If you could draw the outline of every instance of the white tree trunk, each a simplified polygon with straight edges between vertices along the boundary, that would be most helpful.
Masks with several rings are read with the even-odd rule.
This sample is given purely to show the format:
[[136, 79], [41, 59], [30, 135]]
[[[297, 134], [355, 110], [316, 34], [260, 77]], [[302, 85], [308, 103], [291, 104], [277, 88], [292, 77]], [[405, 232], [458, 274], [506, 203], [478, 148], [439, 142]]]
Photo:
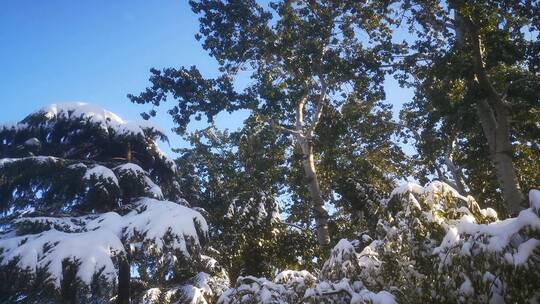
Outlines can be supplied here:
[[324, 200], [320, 188], [315, 166], [313, 151], [313, 148], [307, 139], [303, 138], [298, 141], [303, 154], [303, 167], [309, 192], [312, 200], [312, 204], [314, 212], [314, 217], [318, 241], [320, 248], [324, 250], [328, 249], [330, 242], [330, 237], [328, 227], [328, 213], [324, 206]]

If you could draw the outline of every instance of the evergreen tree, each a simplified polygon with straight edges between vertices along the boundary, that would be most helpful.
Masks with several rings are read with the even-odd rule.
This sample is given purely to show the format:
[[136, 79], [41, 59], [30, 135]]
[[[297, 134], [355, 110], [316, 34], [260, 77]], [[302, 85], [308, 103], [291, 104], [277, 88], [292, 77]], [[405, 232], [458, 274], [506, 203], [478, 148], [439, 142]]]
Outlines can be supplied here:
[[1, 210], [0, 251], [0, 301], [14, 303], [44, 303], [49, 302], [82, 303], [110, 302], [125, 303], [164, 303], [183, 300], [201, 301], [217, 296], [227, 282], [226, 276], [213, 260], [202, 254], [207, 237], [206, 221], [199, 213], [189, 208], [189, 204], [180, 197], [178, 185], [174, 180], [177, 166], [157, 148], [156, 139], [167, 139], [160, 129], [147, 123], [132, 123], [124, 121], [114, 113], [83, 103], [53, 104], [31, 114], [15, 125], [3, 125], [0, 130], [0, 206]]

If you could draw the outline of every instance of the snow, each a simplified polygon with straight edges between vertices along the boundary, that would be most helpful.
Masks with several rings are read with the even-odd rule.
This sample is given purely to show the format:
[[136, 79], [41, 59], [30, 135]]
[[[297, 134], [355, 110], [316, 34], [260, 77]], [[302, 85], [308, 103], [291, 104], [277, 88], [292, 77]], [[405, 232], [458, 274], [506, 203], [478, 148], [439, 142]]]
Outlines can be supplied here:
[[529, 197], [530, 205], [534, 212], [535, 212], [538, 214], [540, 214], [540, 190], [532, 189], [529, 192]]
[[164, 197], [161, 188], [151, 180], [148, 176], [144, 176], [144, 180], [147, 186], [146, 189], [147, 192], [152, 195], [152, 197], [157, 199], [161, 199]]
[[481, 209], [480, 212], [484, 217], [489, 217], [497, 219], [498, 218], [498, 214], [497, 213], [494, 209], [490, 208], [485, 208], [487, 209]]
[[115, 184], [118, 185], [118, 180], [116, 176], [112, 170], [104, 166], [98, 165], [93, 166], [90, 170], [87, 170], [83, 178], [87, 180], [89, 180], [93, 178], [91, 177], [95, 177], [99, 179], [105, 179], [109, 180]]
[[24, 142], [24, 145], [29, 146], [38, 146], [42, 143], [36, 138], [34, 137], [29, 139]]
[[94, 124], [98, 124], [102, 129], [106, 130], [110, 129], [114, 130], [116, 134], [122, 134], [143, 135], [145, 129], [153, 129], [163, 134], [166, 134], [161, 128], [147, 121], [129, 122], [124, 120], [116, 114], [98, 106], [82, 102], [70, 102], [66, 103], [56, 103], [42, 108], [34, 114], [42, 114], [49, 119], [61, 118], [68, 119], [84, 119]]
[[465, 275], [464, 276], [464, 281], [461, 285], [459, 289], [459, 292], [464, 295], [469, 296], [474, 294], [474, 288], [473, 288], [471, 280]]
[[68, 169], [87, 169], [87, 166], [85, 164], [81, 163], [76, 163], [74, 164], [70, 165], [69, 164]]
[[[185, 255], [189, 256], [187, 249], [186, 238], [193, 238], [196, 244], [199, 244], [195, 222], [199, 225], [202, 231], [206, 232], [208, 229], [207, 223], [200, 213], [191, 209], [175, 203], [167, 201], [159, 201], [155, 199], [145, 198], [139, 201], [137, 210], [133, 210], [125, 216], [125, 236], [129, 239], [136, 237], [137, 232], [143, 234], [145, 239], [152, 241], [155, 245], [155, 250], [161, 251], [165, 244], [164, 239], [168, 233], [174, 236], [173, 241], [166, 244], [174, 249], [180, 249]], [[138, 212], [144, 210], [144, 212]]]
[[415, 183], [409, 182], [406, 183], [396, 188], [392, 191], [390, 195], [389, 200], [393, 197], [397, 195], [402, 195], [409, 192], [416, 194], [423, 194], [424, 192], [424, 188], [419, 185]]
[[102, 274], [109, 281], [114, 281], [116, 277], [116, 270], [112, 261], [111, 257], [124, 252], [123, 245], [116, 235], [106, 230], [98, 230], [80, 233], [65, 233], [53, 229], [36, 235], [16, 237], [5, 240], [0, 240], [0, 248], [4, 249], [2, 255], [4, 265], [15, 258], [21, 257], [17, 264], [21, 269], [27, 269], [35, 273], [38, 269], [46, 268], [56, 287], [60, 287], [62, 275], [62, 262], [66, 259], [80, 263], [76, 275], [86, 284], [90, 284], [95, 273], [103, 268]]
[[510, 242], [512, 235], [517, 233], [526, 226], [530, 227], [536, 230], [540, 230], [540, 218], [530, 209], [526, 209], [519, 213], [518, 217], [505, 219], [506, 220], [498, 221], [488, 224], [477, 224], [472, 222], [464, 217], [463, 220], [459, 221], [456, 226], [459, 232], [459, 233], [474, 234], [482, 234], [490, 236], [486, 249], [493, 251], [501, 251]]
[[298, 271], [290, 270], [286, 270], [281, 272], [275, 277], [274, 281], [279, 282], [296, 282], [300, 284], [306, 284], [303, 282], [307, 279], [315, 281], [316, 277], [312, 275], [312, 274], [305, 270]]
[[540, 241], [536, 239], [529, 239], [518, 246], [517, 252], [513, 254], [509, 253], [506, 254], [505, 257], [508, 263], [518, 266], [522, 265], [528, 262], [530, 257], [533, 253], [536, 248], [540, 247]]
[[350, 302], [350, 304], [362, 304], [366, 302], [376, 304], [392, 304], [396, 303], [394, 296], [390, 293], [386, 291], [382, 291], [377, 293], [370, 292], [370, 291], [365, 289], [358, 293], [354, 293]]
[[[526, 229], [530, 229], [536, 231], [540, 230], [540, 219], [538, 215], [534, 210], [535, 205], [539, 192], [536, 190], [530, 190], [530, 196], [531, 208], [526, 209], [521, 211], [517, 217], [509, 218], [502, 220], [496, 220], [490, 223], [484, 224], [479, 224], [475, 222], [475, 218], [470, 214], [465, 214], [458, 220], [451, 222], [446, 229], [446, 234], [439, 247], [434, 248], [433, 254], [438, 254], [441, 258], [442, 263], [451, 263], [445, 258], [447, 251], [460, 246], [460, 255], [470, 255], [473, 247], [482, 251], [494, 253], [503, 253], [505, 261], [516, 266], [525, 264], [529, 259], [535, 249], [540, 245], [540, 241], [533, 238], [524, 242], [520, 232]], [[496, 212], [491, 209], [480, 210], [482, 215], [497, 218]]]
[[[158, 288], [149, 288], [144, 294], [142, 298], [142, 304], [152, 304], [159, 303], [160, 298], [162, 295], [162, 291]], [[168, 303], [170, 299], [172, 294], [167, 292], [166, 294], [165, 292], [164, 300]]]
[[[144, 248], [148, 250], [161, 251], [173, 249], [178, 249], [188, 257], [187, 243], [193, 241], [195, 245], [200, 245], [196, 225], [198, 225], [202, 233], [206, 235], [208, 228], [206, 222], [199, 213], [191, 209], [169, 201], [160, 201], [148, 198], [143, 198], [136, 203], [137, 208], [123, 216], [115, 212], [110, 212], [99, 215], [57, 218], [47, 217], [21, 218], [17, 222], [37, 222], [49, 225], [50, 230], [37, 234], [21, 236], [15, 236], [9, 233], [0, 236], [0, 259], [4, 265], [15, 259], [20, 258], [17, 265], [22, 269], [28, 269], [33, 272], [41, 268], [47, 269], [54, 283], [58, 288], [62, 277], [62, 260], [67, 259], [81, 263], [78, 269], [77, 275], [84, 283], [89, 284], [94, 274], [103, 268], [102, 274], [107, 281], [115, 281], [117, 271], [113, 261], [115, 256], [124, 253], [124, 248], [130, 248], [132, 244], [142, 241], [136, 238], [143, 236]], [[172, 236], [172, 240], [165, 245], [165, 240], [168, 236]]]
[[125, 163], [114, 168], [115, 172], [117, 170], [121, 172], [131, 172], [134, 174], [146, 174], [146, 172], [139, 166], [133, 163]]
[[208, 303], [205, 298], [202, 289], [195, 286], [189, 285], [185, 286], [182, 286], [181, 288], [186, 298], [190, 299], [190, 301], [188, 302], [184, 302], [182, 303], [191, 304], [206, 304]]
[[152, 181], [147, 172], [139, 166], [135, 164], [131, 163], [127, 163], [118, 166], [112, 169], [120, 174], [132, 174], [136, 176], [142, 176], [146, 186], [145, 190], [154, 198], [158, 199], [162, 199], [164, 196], [162, 191], [160, 187]]
[[30, 160], [37, 163], [38, 164], [43, 164], [49, 162], [56, 162], [60, 159], [52, 156], [29, 156], [31, 157], [13, 158], [4, 158], [0, 159], [0, 167], [2, 167], [7, 164], [11, 164], [11, 163]]

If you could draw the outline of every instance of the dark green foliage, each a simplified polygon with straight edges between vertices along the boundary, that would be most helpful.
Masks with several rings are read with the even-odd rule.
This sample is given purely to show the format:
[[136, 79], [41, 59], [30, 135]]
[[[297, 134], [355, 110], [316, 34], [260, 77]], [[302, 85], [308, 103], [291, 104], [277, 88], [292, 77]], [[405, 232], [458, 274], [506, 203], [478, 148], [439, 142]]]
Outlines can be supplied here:
[[112, 168], [127, 162], [131, 162], [137, 164], [147, 171], [155, 182], [159, 183], [165, 195], [171, 199], [178, 199], [178, 190], [173, 183], [173, 170], [170, 163], [156, 148], [154, 140], [161, 138], [165, 139], [164, 134], [152, 128], [143, 129], [144, 134], [120, 133], [118, 128], [104, 128], [102, 124], [85, 117], [68, 117], [60, 115], [51, 118], [44, 112], [39, 111], [27, 117], [16, 126], [3, 126], [0, 130], [0, 158], [6, 158], [0, 167], [0, 208], [4, 212], [13, 207], [20, 209], [31, 207], [50, 215], [56, 212], [87, 212], [109, 210], [144, 194], [144, 176], [131, 177], [122, 175], [118, 186], [114, 180], [104, 179], [95, 175], [85, 178], [86, 171], [97, 165]]
[[[158, 201], [163, 199], [176, 200], [183, 204], [188, 203], [179, 198], [180, 190], [175, 180], [176, 166], [161, 153], [155, 141], [159, 138], [165, 139], [164, 134], [155, 127], [145, 124], [126, 123], [114, 114], [93, 106], [79, 103], [53, 105], [30, 115], [17, 125], [0, 127], [0, 193], [0, 245], [11, 252], [40, 238], [44, 240], [43, 246], [28, 250], [37, 250], [36, 257], [28, 257], [26, 252], [20, 252], [0, 267], [0, 302], [19, 303], [99, 303], [139, 301], [150, 288], [176, 290], [177, 297], [185, 297], [182, 286], [212, 284], [212, 290], [206, 291], [204, 297], [210, 300], [227, 284], [223, 270], [201, 254], [206, 242], [207, 232], [199, 220], [191, 219], [194, 223], [175, 223], [181, 225], [191, 225], [196, 233], [189, 236], [174, 234], [170, 227], [163, 235], [148, 237], [147, 230], [134, 230], [132, 235], [122, 229], [122, 217], [129, 213], [144, 217], [149, 205], [139, 205], [140, 199], [145, 197], [157, 206], [174, 203]], [[77, 248], [62, 247], [64, 239], [80, 246], [85, 237], [94, 232], [105, 239], [89, 239], [100, 253], [90, 252], [89, 258]], [[61, 267], [56, 260], [28, 270], [25, 265], [32, 265], [57, 254], [70, 257], [61, 260]], [[165, 244], [158, 249], [154, 237], [160, 237]], [[94, 274], [90, 268], [93, 262], [97, 265]], [[185, 245], [186, 252], [178, 248], [179, 243]], [[159, 220], [167, 220], [164, 214], [159, 214]], [[28, 260], [19, 263], [20, 254]], [[205, 270], [205, 277], [194, 279]], [[106, 273], [104, 265], [111, 265]]]
[[[396, 128], [384, 121], [391, 119], [390, 106], [383, 104], [384, 92], [382, 84], [387, 72], [384, 65], [392, 61], [391, 52], [399, 52], [399, 46], [391, 43], [391, 28], [393, 21], [387, 17], [389, 9], [386, 3], [377, 2], [361, 3], [354, 1], [277, 1], [262, 5], [255, 1], [190, 1], [193, 11], [200, 16], [199, 38], [204, 48], [220, 63], [220, 75], [214, 79], [205, 79], [195, 67], [167, 68], [162, 71], [151, 69], [150, 86], [139, 95], [128, 95], [132, 102], [159, 106], [166, 101], [173, 102], [168, 112], [176, 123], [178, 133], [184, 135], [190, 119], [206, 116], [211, 123], [218, 113], [246, 109], [250, 115], [239, 132], [219, 134], [213, 131], [201, 131], [189, 137], [194, 149], [181, 151], [182, 189], [199, 189], [202, 193], [187, 199], [209, 212], [210, 221], [224, 237], [222, 217], [230, 203], [242, 197], [257, 199], [261, 194], [279, 203], [286, 219], [279, 229], [293, 223], [301, 228], [286, 228], [284, 234], [295, 233], [308, 244], [313, 244], [315, 230], [313, 202], [314, 198], [307, 185], [309, 181], [301, 164], [306, 156], [282, 128], [299, 128], [296, 132], [311, 132], [308, 145], [313, 147], [316, 168], [323, 199], [336, 209], [335, 218], [330, 218], [330, 228], [336, 237], [354, 234], [356, 227], [366, 227], [366, 217], [370, 217], [371, 227], [376, 220], [369, 215], [371, 203], [377, 200], [380, 192], [391, 188], [395, 178], [408, 175], [404, 155], [399, 146], [391, 141]], [[273, 258], [255, 254], [258, 242], [249, 241], [250, 254], [228, 263], [233, 273], [253, 274], [268, 273], [270, 268], [244, 272], [238, 271], [257, 256], [261, 256], [261, 263], [267, 263]], [[311, 257], [294, 249], [296, 257], [287, 254], [287, 262], [274, 264], [279, 269], [298, 260], [311, 264]], [[235, 77], [250, 77], [250, 83], [240, 90], [235, 84]], [[263, 236], [276, 228], [267, 225], [256, 238], [271, 239], [271, 235]], [[297, 126], [300, 111], [305, 120], [305, 126]], [[307, 252], [317, 255], [323, 253], [307, 245]], [[293, 244], [278, 244], [276, 239], [273, 246], [291, 248]], [[147, 118], [157, 113], [152, 110], [142, 115]], [[303, 98], [307, 101], [304, 107], [297, 110]], [[318, 107], [322, 107], [320, 121], [317, 115]], [[265, 247], [261, 252], [274, 252]], [[232, 244], [227, 237], [223, 244]]]
[[500, 185], [496, 178], [497, 169], [490, 160], [489, 146], [478, 114], [478, 101], [487, 98], [490, 93], [479, 81], [475, 69], [474, 49], [467, 31], [467, 20], [472, 20], [481, 44], [483, 62], [493, 90], [499, 94], [509, 112], [509, 137], [513, 147], [511, 154], [521, 189], [524, 194], [531, 188], [538, 187], [539, 171], [533, 169], [539, 167], [540, 151], [538, 141], [540, 130], [535, 122], [539, 120], [538, 103], [540, 96], [538, 60], [540, 56], [537, 13], [540, 8], [539, 1], [450, 1], [446, 3], [419, 1], [404, 1], [403, 10], [410, 12], [408, 23], [414, 26], [408, 55], [403, 63], [404, 78], [415, 88], [415, 98], [403, 110], [402, 117], [409, 125], [421, 133], [417, 146], [420, 165], [417, 176], [425, 179], [430, 173], [444, 179], [445, 156], [450, 156], [463, 173], [469, 191], [475, 194], [482, 204], [495, 206], [501, 212], [507, 210], [500, 198]]

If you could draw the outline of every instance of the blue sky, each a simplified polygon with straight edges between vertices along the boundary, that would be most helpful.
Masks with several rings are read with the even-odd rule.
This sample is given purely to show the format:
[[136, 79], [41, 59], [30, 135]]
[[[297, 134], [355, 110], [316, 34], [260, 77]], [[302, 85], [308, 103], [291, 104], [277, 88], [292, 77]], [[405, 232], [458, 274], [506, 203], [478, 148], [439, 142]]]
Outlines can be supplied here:
[[[100, 105], [128, 120], [139, 119], [139, 114], [148, 107], [131, 104], [126, 97], [126, 93], [140, 93], [148, 84], [149, 69], [153, 67], [160, 68], [196, 65], [207, 76], [214, 76], [217, 67], [215, 60], [208, 55], [194, 38], [198, 28], [197, 16], [193, 14], [186, 0], [161, 0], [157, 1], [127, 0], [106, 1], [102, 0], [84, 1], [53, 0], [49, 1], [5, 0], [0, 3], [0, 61], [2, 69], [0, 76], [0, 122], [13, 122], [21, 119], [30, 112], [55, 102], [83, 101]], [[389, 81], [386, 98], [398, 108], [411, 97], [410, 91], [398, 88], [394, 81]], [[217, 122], [218, 127], [236, 128], [242, 115], [233, 118], [222, 116]], [[172, 127], [172, 120], [164, 113], [160, 113], [154, 121], [169, 131]], [[171, 145], [176, 147], [185, 145], [179, 137], [170, 132]], [[167, 146], [162, 146], [166, 152], [170, 152]]]

